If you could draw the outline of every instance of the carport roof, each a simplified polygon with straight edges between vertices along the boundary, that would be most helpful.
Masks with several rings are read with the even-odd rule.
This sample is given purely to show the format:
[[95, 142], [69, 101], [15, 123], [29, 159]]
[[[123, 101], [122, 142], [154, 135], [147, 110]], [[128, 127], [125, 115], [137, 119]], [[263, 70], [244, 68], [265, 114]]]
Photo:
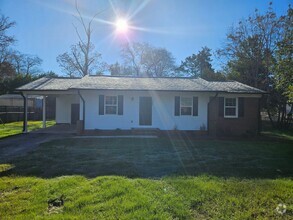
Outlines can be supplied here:
[[57, 78], [50, 78], [44, 77], [20, 87], [16, 89], [19, 91], [55, 91], [78, 90], [115, 90], [150, 91], [178, 91], [211, 92], [245, 93], [258, 94], [265, 92], [256, 88], [234, 81], [217, 82], [213, 81], [207, 81], [200, 78], [169, 77], [157, 78], [135, 77], [102, 76], [86, 76], [82, 78], [67, 78], [63, 77]]

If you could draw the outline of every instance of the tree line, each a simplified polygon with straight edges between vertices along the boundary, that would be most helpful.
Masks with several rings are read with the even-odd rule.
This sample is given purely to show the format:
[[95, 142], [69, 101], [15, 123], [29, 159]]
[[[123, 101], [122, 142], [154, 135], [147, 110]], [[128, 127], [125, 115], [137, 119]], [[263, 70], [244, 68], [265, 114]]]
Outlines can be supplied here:
[[[173, 77], [177, 76], [194, 77], [200, 77], [207, 80], [235, 80], [266, 91], [270, 94], [262, 102], [274, 127], [288, 127], [292, 119], [293, 87], [292, 58], [293, 46], [293, 24], [292, 9], [289, 4], [286, 15], [277, 16], [270, 2], [267, 11], [262, 13], [256, 9], [251, 15], [229, 28], [223, 46], [214, 52], [206, 46], [182, 60], [180, 64], [176, 65], [174, 56], [165, 48], [158, 47], [142, 42], [133, 42], [123, 45], [121, 49], [122, 62], [118, 62], [110, 64], [103, 62], [101, 54], [96, 50], [91, 38], [93, 30], [92, 25], [94, 18], [104, 12], [99, 12], [86, 22], [76, 4], [77, 18], [77, 23], [74, 27], [79, 41], [70, 47], [69, 51], [59, 55], [56, 59], [63, 73], [71, 77], [90, 75], [102, 75], [106, 73], [116, 76], [159, 77]], [[43, 61], [36, 56], [27, 55], [11, 49], [11, 45], [16, 41], [13, 37], [6, 34], [7, 30], [15, 25], [9, 18], [2, 15], [0, 21], [0, 88], [1, 93], [12, 92], [14, 85], [3, 90], [3, 85], [10, 85], [7, 82], [17, 79], [17, 85], [27, 82], [40, 76], [38, 68]], [[212, 54], [222, 65], [221, 71], [216, 71], [212, 65]], [[43, 75], [55, 75], [53, 72], [40, 74]], [[291, 113], [288, 114], [287, 106], [291, 107]]]
[[0, 95], [7, 93], [13, 93], [16, 88], [22, 85], [32, 81], [36, 79], [45, 75], [57, 75], [52, 72], [43, 73], [40, 69], [42, 63], [42, 59], [35, 55], [27, 54], [20, 52], [12, 48], [16, 41], [15, 37], [7, 34], [7, 31], [12, 28], [17, 24], [13, 21], [10, 21], [10, 19], [4, 15], [0, 15]]

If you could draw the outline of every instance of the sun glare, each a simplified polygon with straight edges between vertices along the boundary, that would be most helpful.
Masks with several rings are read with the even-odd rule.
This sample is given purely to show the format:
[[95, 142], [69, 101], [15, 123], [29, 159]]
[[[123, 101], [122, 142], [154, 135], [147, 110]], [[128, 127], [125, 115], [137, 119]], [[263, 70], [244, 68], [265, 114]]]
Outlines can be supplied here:
[[127, 20], [120, 18], [116, 21], [116, 28], [117, 32], [124, 33], [126, 33], [128, 30], [129, 26]]

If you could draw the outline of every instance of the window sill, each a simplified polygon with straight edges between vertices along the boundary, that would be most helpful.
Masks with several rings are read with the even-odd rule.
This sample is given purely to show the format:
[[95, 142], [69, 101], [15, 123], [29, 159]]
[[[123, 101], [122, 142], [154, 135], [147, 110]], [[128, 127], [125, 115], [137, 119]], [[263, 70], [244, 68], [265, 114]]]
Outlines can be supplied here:
[[240, 117], [236, 116], [224, 116], [224, 118], [229, 119], [236, 119]]

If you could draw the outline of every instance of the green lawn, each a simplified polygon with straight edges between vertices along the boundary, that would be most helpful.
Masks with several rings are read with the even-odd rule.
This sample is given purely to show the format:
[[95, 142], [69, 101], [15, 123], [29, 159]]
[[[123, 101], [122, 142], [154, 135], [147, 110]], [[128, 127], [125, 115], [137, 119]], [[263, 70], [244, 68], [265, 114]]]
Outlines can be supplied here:
[[272, 130], [263, 131], [262, 134], [266, 135], [264, 136], [269, 136], [274, 138], [287, 139], [293, 141], [293, 130], [280, 130], [282, 131], [275, 129], [276, 130], [270, 129]]
[[81, 175], [92, 178], [97, 176], [106, 175], [121, 175], [129, 177], [147, 177], [155, 178], [167, 175], [198, 175], [205, 174], [222, 177], [261, 178], [266, 178], [289, 177], [293, 176], [293, 169], [292, 165], [293, 157], [293, 152], [292, 141], [285, 141], [272, 140], [268, 141], [254, 140], [247, 141], [241, 140], [200, 140], [160, 138], [152, 139], [126, 138], [110, 138], [106, 139], [88, 138], [70, 138], [56, 140], [42, 144], [40, 147], [26, 155], [10, 160], [3, 159], [5, 163], [12, 164], [16, 167], [8, 172], [12, 174], [26, 176], [36, 176], [48, 178], [66, 175]]
[[289, 129], [284, 129], [280, 130], [272, 127], [271, 123], [268, 121], [262, 121], [262, 134], [266, 136], [266, 137], [270, 137], [282, 139], [285, 139], [293, 141], [293, 128]]
[[[23, 122], [19, 121], [21, 122], [13, 122], [4, 124], [0, 124], [0, 139], [5, 137], [14, 135], [22, 133], [23, 126]], [[28, 131], [30, 131], [42, 128], [42, 121], [28, 121]], [[55, 124], [55, 121], [47, 121], [46, 124], [47, 126], [51, 126]]]
[[[64, 176], [51, 179], [44, 179], [33, 177], [2, 177], [0, 183], [0, 219], [7, 219], [121, 219], [292, 219], [293, 215], [293, 181], [288, 179], [266, 180], [254, 180], [229, 178], [228, 179], [204, 176], [194, 177], [167, 177], [160, 179], [136, 179], [114, 176], [106, 176], [89, 179], [82, 176]], [[58, 198], [64, 195], [64, 206], [48, 206], [48, 200]], [[280, 204], [286, 204], [287, 211], [283, 215], [276, 213], [276, 207]]]
[[[51, 141], [44, 144], [28, 155], [11, 160], [2, 159], [0, 169], [2, 176], [0, 180], [0, 219], [32, 219], [36, 218], [57, 219], [209, 219], [293, 219], [293, 169], [292, 165], [293, 157], [293, 147], [291, 139], [270, 139], [266, 141], [262, 139], [244, 140], [199, 140], [159, 138], [155, 139], [99, 139], [91, 138], [81, 139], [74, 138]], [[64, 195], [64, 205], [58, 206], [47, 205], [49, 200], [62, 197]], [[276, 208], [280, 203], [286, 205], [286, 213], [282, 215], [277, 213]]]

